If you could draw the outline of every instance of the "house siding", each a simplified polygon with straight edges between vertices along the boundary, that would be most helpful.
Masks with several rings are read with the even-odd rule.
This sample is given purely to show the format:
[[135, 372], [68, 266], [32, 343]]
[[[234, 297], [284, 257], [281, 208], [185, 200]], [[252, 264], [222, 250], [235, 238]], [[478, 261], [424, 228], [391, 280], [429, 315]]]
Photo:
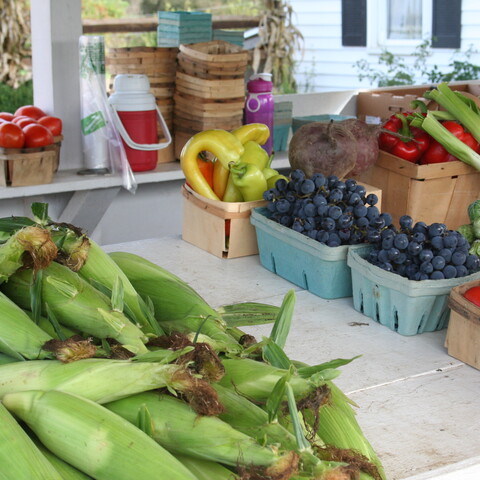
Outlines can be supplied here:
[[[297, 53], [295, 75], [299, 93], [315, 92], [377, 87], [365, 79], [360, 81], [358, 77], [358, 71], [355, 65], [360, 59], [366, 59], [372, 68], [379, 69], [378, 60], [381, 49], [375, 49], [364, 47], [342, 47], [341, 12], [341, 0], [293, 0], [291, 4], [294, 10], [293, 21], [304, 37], [304, 46], [303, 53]], [[480, 3], [476, 0], [462, 0], [461, 29], [461, 52], [465, 52], [471, 45], [474, 50], [480, 50]], [[449, 64], [455, 51], [451, 49], [434, 49], [432, 54], [427, 63], [428, 69], [437, 64], [440, 71], [450, 71]], [[409, 54], [413, 53], [414, 47], [388, 48], [393, 53], [404, 54], [406, 64], [413, 64], [415, 58]], [[480, 64], [480, 54], [476, 52], [470, 59], [471, 63]], [[367, 25], [367, 30], [373, 27]]]

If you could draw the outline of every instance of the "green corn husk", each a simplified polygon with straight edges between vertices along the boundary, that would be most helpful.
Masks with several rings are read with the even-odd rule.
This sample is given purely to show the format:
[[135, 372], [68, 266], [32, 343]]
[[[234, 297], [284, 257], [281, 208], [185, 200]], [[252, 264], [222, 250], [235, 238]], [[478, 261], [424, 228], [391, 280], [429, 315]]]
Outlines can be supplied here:
[[[330, 393], [329, 401], [319, 408], [320, 415], [318, 423], [318, 434], [327, 445], [340, 449], [350, 450], [364, 456], [367, 461], [361, 467], [363, 472], [367, 474], [364, 478], [369, 478], [368, 475], [377, 480], [385, 480], [386, 476], [381, 462], [373, 448], [364, 435], [355, 417], [355, 413], [348, 398], [334, 383], [328, 382]], [[307, 423], [313, 426], [315, 423], [308, 411], [304, 413]]]
[[35, 390], [47, 390], [54, 389], [82, 396], [98, 403], [110, 402], [137, 393], [164, 387], [183, 393], [188, 396], [195, 396], [196, 392], [205, 382], [192, 376], [180, 365], [145, 362], [134, 362], [127, 360], [93, 359], [86, 359], [64, 364], [56, 360], [20, 362], [0, 366], [0, 399], [12, 392]]
[[[286, 370], [274, 367], [268, 364], [247, 358], [231, 358], [221, 360], [225, 369], [225, 374], [218, 384], [234, 390], [248, 398], [254, 399], [258, 401], [266, 401], [278, 381], [286, 374]], [[330, 379], [322, 375], [323, 371], [309, 378], [305, 378], [295, 375], [289, 380], [296, 397], [301, 397], [310, 393], [319, 387], [325, 384], [325, 378]]]
[[36, 446], [45, 457], [52, 465], [55, 469], [61, 476], [62, 480], [91, 480], [91, 477], [87, 475], [80, 471], [61, 459], [46, 448], [37, 440], [39, 439], [34, 439]]
[[63, 235], [62, 242], [60, 249], [66, 256], [63, 263], [72, 270], [77, 272], [90, 283], [95, 282], [104, 286], [112, 291], [116, 282], [119, 278], [123, 287], [124, 301], [132, 315], [135, 322], [141, 325], [143, 331], [147, 333], [152, 333], [158, 336], [164, 333], [161, 328], [155, 320], [153, 316], [148, 316], [148, 309], [124, 273], [113, 260], [97, 243], [83, 235], [79, 236], [72, 230], [61, 230], [57, 235]]
[[[379, 471], [377, 477], [372, 477], [379, 480], [384, 478], [381, 463], [362, 432], [348, 403], [337, 401], [342, 408], [325, 405], [320, 408], [320, 425], [326, 429], [319, 428], [318, 435], [322, 442], [321, 448], [325, 447], [323, 443], [330, 447], [352, 451], [357, 451], [364, 456], [362, 469], [370, 473], [370, 469], [374, 472]], [[288, 371], [248, 359], [224, 359], [223, 363], [225, 370], [225, 374], [219, 384], [235, 391], [255, 401], [265, 402], [269, 399], [269, 394], [278, 382]], [[328, 382], [330, 369], [326, 369], [318, 372], [309, 378], [303, 378], [294, 374], [289, 380], [297, 401], [306, 398], [318, 388], [330, 387], [341, 393], [332, 382]], [[346, 456], [332, 457], [332, 453], [327, 451], [326, 458], [348, 463], [354, 460], [362, 460], [352, 455], [349, 460]], [[304, 413], [306, 421], [312, 429], [315, 424], [315, 414], [307, 409]]]
[[[98, 338], [112, 338], [118, 341], [126, 348], [134, 353], [144, 353], [148, 351], [144, 344], [147, 339], [144, 333], [135, 325], [126, 318], [124, 314], [118, 311], [112, 310], [110, 300], [78, 275], [64, 266], [54, 262], [43, 270], [41, 289], [43, 315], [47, 314], [46, 304], [60, 323], [77, 330]], [[1, 286], [7, 296], [24, 309], [30, 309], [30, 289], [33, 280], [31, 270], [22, 270], [11, 276], [8, 282]]]
[[169, 453], [150, 437], [127, 421], [98, 404], [78, 396], [52, 390], [47, 392], [41, 391], [33, 391], [12, 393], [5, 396], [3, 402], [8, 409], [24, 421], [47, 448], [64, 461], [97, 480], [130, 480], [137, 478], [144, 480], [158, 480], [160, 475], [171, 480], [195, 480], [195, 476]]
[[[339, 470], [346, 465], [335, 462], [331, 462], [323, 461], [315, 456], [311, 448], [299, 450], [295, 436], [276, 420], [269, 421], [268, 415], [265, 410], [251, 402], [246, 398], [238, 394], [234, 391], [216, 384], [212, 385], [219, 395], [219, 399], [225, 408], [223, 412], [219, 414], [219, 418], [229, 424], [237, 430], [255, 439], [260, 443], [265, 442], [272, 445], [276, 444], [281, 446], [285, 450], [295, 450], [300, 454], [301, 470], [312, 474], [325, 473]], [[355, 468], [350, 473], [352, 480], [355, 472]]]
[[1, 426], [0, 431], [0, 478], [7, 480], [19, 479], [38, 480], [62, 480], [62, 477], [39, 450], [34, 443], [0, 401], [0, 422]]
[[0, 354], [0, 366], [5, 364], [16, 363], [14, 362], [24, 361], [8, 355], [1, 353]]
[[125, 274], [141, 297], [150, 301], [153, 305], [155, 318], [159, 321], [161, 326], [168, 334], [177, 331], [182, 333], [199, 332], [221, 342], [227, 346], [229, 352], [236, 353], [241, 352], [241, 347], [236, 340], [226, 332], [226, 326], [220, 315], [191, 287], [178, 277], [159, 266], [139, 256], [124, 252], [116, 252], [109, 254]]
[[[42, 330], [53, 338], [61, 340], [77, 335], [81, 335], [79, 331], [65, 326], [66, 325], [61, 325], [57, 326], [60, 328], [62, 338], [60, 338], [59, 332], [57, 332], [55, 328], [52, 324], [50, 320], [43, 316], [41, 316], [37, 324]], [[30, 317], [31, 312], [25, 311]]]
[[146, 410], [151, 423], [151, 429], [153, 438], [169, 451], [175, 454], [179, 453], [218, 462], [235, 467], [239, 465], [249, 466], [266, 467], [268, 471], [273, 468], [277, 473], [292, 470], [295, 458], [290, 453], [280, 454], [269, 448], [260, 446], [254, 439], [236, 430], [226, 423], [215, 417], [200, 417], [185, 403], [169, 396], [150, 392], [142, 393], [106, 405], [107, 408], [134, 424], [138, 425], [142, 414], [142, 410]]
[[197, 480], [241, 480], [238, 475], [222, 465], [218, 463], [211, 461], [180, 454], [173, 455], [187, 468], [196, 476]]
[[0, 283], [8, 280], [10, 276], [20, 268], [24, 266], [25, 258], [25, 254], [29, 253], [29, 258], [32, 262], [35, 270], [44, 268], [52, 262], [57, 254], [57, 247], [51, 239], [49, 232], [45, 229], [34, 226], [27, 226], [11, 234], [4, 244], [0, 244]]
[[274, 322], [279, 310], [278, 306], [257, 302], [245, 302], [241, 303], [226, 305], [220, 307], [216, 309], [217, 313], [221, 315], [228, 327], [236, 327], [256, 325], [266, 324]]
[[51, 354], [42, 349], [43, 345], [52, 338], [31, 320], [29, 316], [15, 303], [0, 291], [0, 309], [1, 313], [0, 330], [0, 352], [21, 360], [22, 358], [33, 359], [39, 359], [51, 357]]

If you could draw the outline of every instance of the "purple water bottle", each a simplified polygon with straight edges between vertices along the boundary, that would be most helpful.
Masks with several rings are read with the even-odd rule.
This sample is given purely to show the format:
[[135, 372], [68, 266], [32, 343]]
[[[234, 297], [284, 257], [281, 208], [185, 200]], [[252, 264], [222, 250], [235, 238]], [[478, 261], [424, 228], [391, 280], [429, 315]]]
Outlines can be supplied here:
[[245, 106], [245, 124], [256, 123], [262, 123], [267, 125], [270, 130], [270, 136], [266, 143], [262, 146], [270, 156], [273, 149], [273, 133], [274, 111], [273, 84], [271, 80], [272, 75], [268, 73], [259, 73], [251, 76], [247, 84], [247, 96]]

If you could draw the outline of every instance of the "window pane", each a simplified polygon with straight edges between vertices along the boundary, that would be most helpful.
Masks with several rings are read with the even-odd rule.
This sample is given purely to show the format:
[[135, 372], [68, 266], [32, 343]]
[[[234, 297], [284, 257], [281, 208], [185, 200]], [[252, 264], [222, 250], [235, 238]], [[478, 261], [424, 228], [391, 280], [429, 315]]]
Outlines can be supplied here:
[[422, 35], [422, 0], [388, 0], [388, 32], [387, 34], [389, 39], [421, 39]]

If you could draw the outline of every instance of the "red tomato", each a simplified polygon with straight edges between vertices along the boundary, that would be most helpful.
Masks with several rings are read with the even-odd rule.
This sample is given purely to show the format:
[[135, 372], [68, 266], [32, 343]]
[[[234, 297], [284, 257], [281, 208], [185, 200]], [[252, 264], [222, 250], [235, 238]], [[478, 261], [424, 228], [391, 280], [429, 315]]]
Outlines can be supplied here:
[[23, 116], [19, 116], [21, 117], [15, 117], [13, 121], [13, 122], [21, 128], [23, 129], [26, 126], [30, 124], [35, 124], [39, 123], [35, 120], [29, 117]]
[[14, 117], [15, 116], [11, 113], [7, 112], [0, 112], [0, 119], [2, 119], [8, 121], [12, 121]]
[[46, 115], [46, 113], [38, 107], [31, 105], [27, 105], [19, 108], [15, 111], [14, 115], [17, 116], [25, 115], [36, 120]]
[[45, 126], [38, 124], [30, 124], [23, 128], [25, 136], [25, 147], [30, 148], [46, 146], [54, 143], [53, 134]]
[[61, 135], [62, 131], [62, 121], [60, 118], [52, 116], [45, 116], [38, 119], [38, 123], [46, 127], [51, 131], [54, 136], [58, 136]]
[[480, 286], [474, 286], [469, 289], [464, 293], [464, 297], [471, 302], [480, 307]]
[[24, 133], [21, 128], [12, 122], [2, 122], [0, 125], [0, 146], [6, 148], [22, 148], [24, 145], [25, 137]]

